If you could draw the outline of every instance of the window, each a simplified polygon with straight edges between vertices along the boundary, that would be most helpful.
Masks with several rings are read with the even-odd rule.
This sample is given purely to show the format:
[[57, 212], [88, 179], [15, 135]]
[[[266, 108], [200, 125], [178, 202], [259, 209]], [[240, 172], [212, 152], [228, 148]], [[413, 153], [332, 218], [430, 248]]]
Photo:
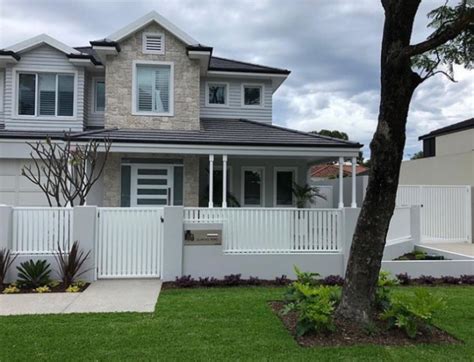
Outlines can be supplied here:
[[206, 106], [228, 106], [228, 83], [207, 83], [206, 94]]
[[242, 89], [243, 87], [243, 101], [242, 105], [248, 107], [259, 107], [263, 106], [263, 85], [255, 85], [243, 84]]
[[242, 196], [244, 206], [263, 206], [264, 202], [263, 188], [264, 182], [264, 169], [260, 167], [256, 167], [252, 168], [243, 168], [242, 173], [243, 197]]
[[74, 75], [49, 73], [20, 73], [18, 77], [18, 115], [39, 116], [73, 116], [74, 112]]
[[164, 54], [164, 34], [158, 33], [144, 33], [143, 36], [143, 53], [148, 54]]
[[134, 83], [134, 113], [145, 115], [158, 115], [171, 116], [173, 112], [173, 67], [172, 63], [158, 62], [143, 64], [136, 64], [136, 72]]
[[104, 112], [105, 108], [105, 81], [102, 79], [96, 79], [94, 83], [94, 112], [101, 113], [99, 112]]
[[275, 206], [279, 206], [286, 207], [294, 205], [293, 184], [295, 182], [296, 168], [275, 168], [274, 177], [274, 202]]
[[2, 70], [0, 70], [0, 112], [3, 112], [4, 102], [4, 71]]
[[430, 138], [423, 140], [423, 157], [432, 157], [436, 156], [436, 138], [434, 137], [432, 138]]

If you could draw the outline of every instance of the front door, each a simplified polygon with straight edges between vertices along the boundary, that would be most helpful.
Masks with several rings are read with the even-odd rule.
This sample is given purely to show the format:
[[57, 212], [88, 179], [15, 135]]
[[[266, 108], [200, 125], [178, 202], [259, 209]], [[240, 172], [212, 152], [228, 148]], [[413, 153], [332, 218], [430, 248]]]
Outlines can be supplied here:
[[154, 164], [135, 164], [131, 166], [131, 181], [130, 206], [134, 207], [153, 206], [161, 207], [159, 206], [173, 205], [173, 166]]

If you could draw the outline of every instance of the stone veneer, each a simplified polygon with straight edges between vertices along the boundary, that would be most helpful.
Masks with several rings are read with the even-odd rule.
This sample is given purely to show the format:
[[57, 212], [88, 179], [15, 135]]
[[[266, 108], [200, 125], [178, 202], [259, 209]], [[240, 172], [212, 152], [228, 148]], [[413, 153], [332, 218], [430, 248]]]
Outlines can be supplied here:
[[143, 154], [110, 153], [107, 162], [103, 172], [103, 207], [120, 207], [121, 189], [121, 160], [124, 158], [147, 158], [164, 159], [169, 158], [178, 159], [183, 159], [184, 174], [183, 187], [184, 206], [193, 207], [199, 206], [199, 157], [194, 155], [175, 155], [155, 154], [157, 155]]
[[[199, 129], [200, 125], [199, 114], [199, 108], [200, 68], [198, 60], [192, 60], [188, 58], [185, 44], [156, 23], [153, 23], [120, 42], [121, 51], [115, 56], [108, 56], [106, 64], [106, 98], [105, 127], [162, 129], [179, 130], [190, 130]], [[174, 63], [174, 116], [168, 117], [138, 116], [132, 114], [132, 76], [134, 60], [167, 61]], [[142, 54], [143, 34], [144, 32], [157, 32], [165, 34], [165, 54]]]

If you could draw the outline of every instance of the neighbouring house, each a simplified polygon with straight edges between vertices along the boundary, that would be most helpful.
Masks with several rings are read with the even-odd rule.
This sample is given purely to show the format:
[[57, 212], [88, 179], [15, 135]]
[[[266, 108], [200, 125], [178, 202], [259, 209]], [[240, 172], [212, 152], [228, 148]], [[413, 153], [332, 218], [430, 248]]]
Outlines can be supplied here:
[[[423, 157], [418, 159], [404, 161], [401, 168], [399, 182], [405, 185], [470, 185], [472, 191], [474, 187], [474, 117], [464, 121], [434, 130], [427, 134], [420, 136], [419, 140], [423, 142]], [[472, 205], [471, 212], [473, 219], [472, 225], [474, 226], [474, 205]], [[471, 234], [474, 235], [474, 228]]]
[[272, 122], [273, 95], [290, 74], [288, 70], [213, 56], [213, 47], [204, 45], [154, 11], [102, 39], [91, 41], [89, 46], [73, 47], [43, 34], [0, 50], [0, 203], [12, 205], [45, 205], [46, 201], [40, 191], [20, 174], [22, 166], [28, 163], [30, 150], [26, 142], [50, 138], [57, 142], [63, 141], [66, 130], [77, 143], [106, 137], [114, 143], [103, 176], [89, 196], [88, 204], [115, 207], [178, 205], [193, 206], [291, 207], [296, 204], [291, 190], [293, 182], [305, 184], [310, 166], [338, 160], [341, 164], [348, 159], [354, 163], [362, 144], [274, 126]]
[[[339, 165], [332, 163], [325, 164], [321, 164], [313, 166], [310, 170], [310, 178], [314, 181], [318, 181], [328, 179], [335, 179], [339, 177]], [[357, 164], [355, 170], [356, 176], [363, 175], [367, 174], [368, 168], [362, 165]], [[344, 164], [342, 172], [344, 177], [352, 176], [352, 165], [348, 164]]]

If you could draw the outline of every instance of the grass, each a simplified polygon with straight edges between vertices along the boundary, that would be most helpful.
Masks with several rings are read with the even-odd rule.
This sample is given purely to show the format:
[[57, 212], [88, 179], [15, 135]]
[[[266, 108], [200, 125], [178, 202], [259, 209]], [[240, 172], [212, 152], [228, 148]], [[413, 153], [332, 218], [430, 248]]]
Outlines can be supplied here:
[[[283, 292], [282, 288], [249, 287], [245, 288], [199, 289], [166, 290], [162, 292], [154, 314], [125, 313], [111, 314], [91, 314], [0, 317], [0, 361], [23, 360], [64, 360], [79, 359], [84, 360], [151, 359], [174, 360], [281, 360], [389, 360], [400, 361], [423, 360], [429, 361], [446, 360], [472, 360], [474, 355], [474, 287], [443, 287], [429, 288], [432, 292], [442, 296], [448, 301], [448, 308], [435, 323], [466, 343], [459, 345], [422, 345], [406, 347], [361, 346], [340, 348], [300, 348], [283, 327], [279, 319], [268, 308], [267, 301], [279, 299]], [[400, 293], [409, 288], [400, 289]]]

